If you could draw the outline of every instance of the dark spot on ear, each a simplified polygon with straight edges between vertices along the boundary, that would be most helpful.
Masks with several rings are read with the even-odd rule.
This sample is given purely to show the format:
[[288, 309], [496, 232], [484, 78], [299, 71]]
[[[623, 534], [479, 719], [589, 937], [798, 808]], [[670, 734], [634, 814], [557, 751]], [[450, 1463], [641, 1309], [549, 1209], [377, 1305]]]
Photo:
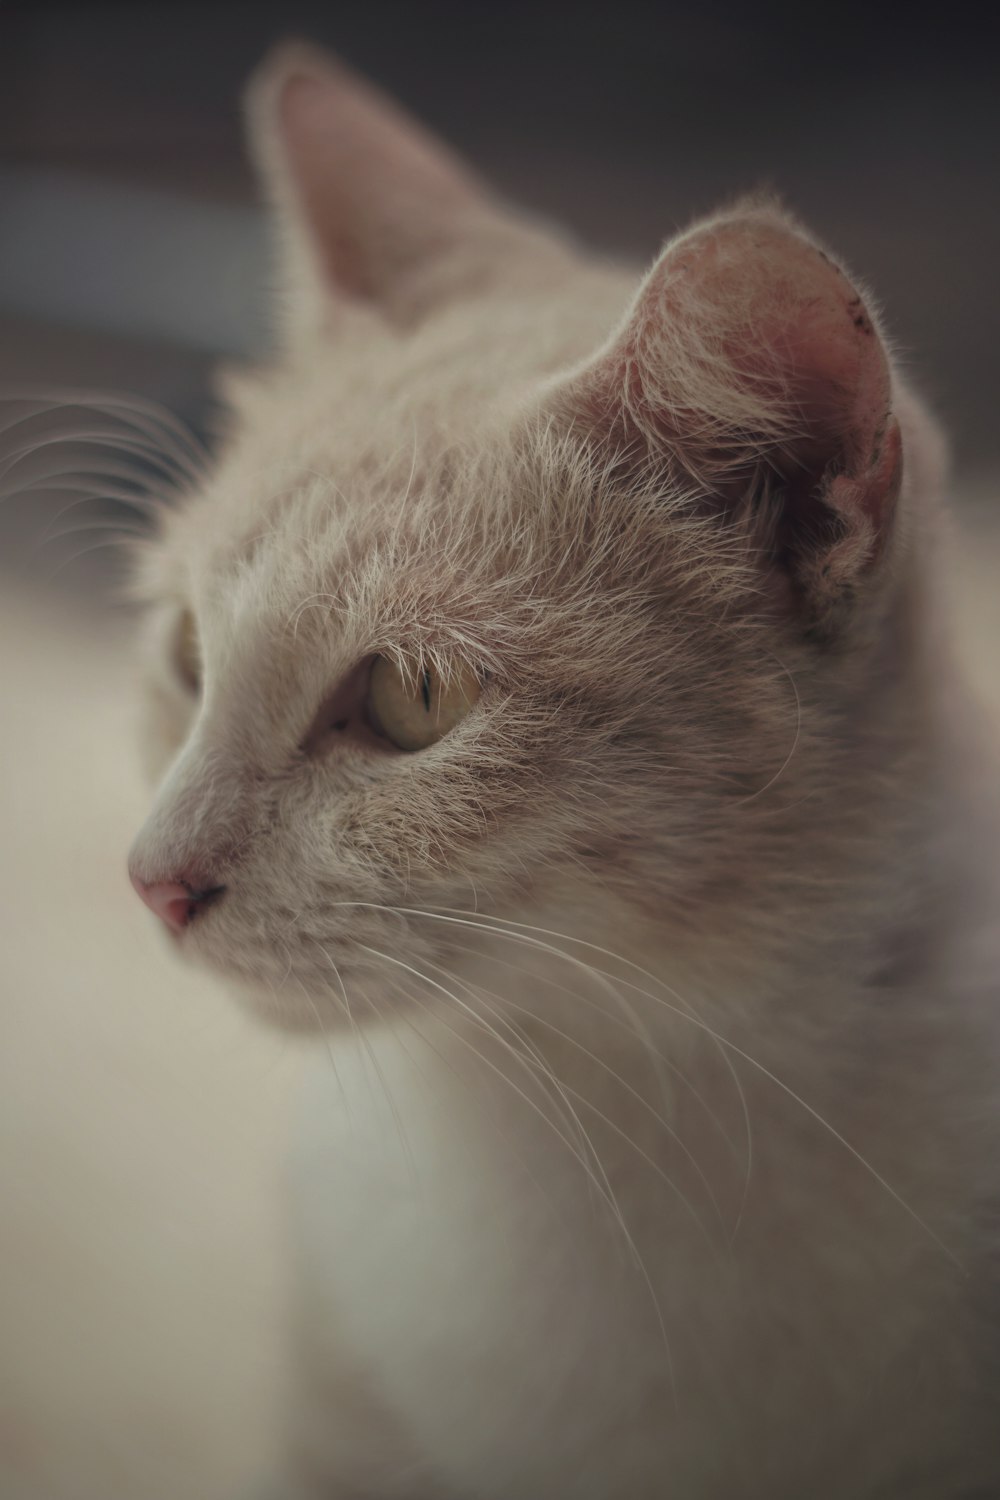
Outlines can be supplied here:
[[347, 729], [348, 725], [348, 720], [345, 717], [334, 722], [332, 726], [333, 730], [338, 731], [343, 731]]

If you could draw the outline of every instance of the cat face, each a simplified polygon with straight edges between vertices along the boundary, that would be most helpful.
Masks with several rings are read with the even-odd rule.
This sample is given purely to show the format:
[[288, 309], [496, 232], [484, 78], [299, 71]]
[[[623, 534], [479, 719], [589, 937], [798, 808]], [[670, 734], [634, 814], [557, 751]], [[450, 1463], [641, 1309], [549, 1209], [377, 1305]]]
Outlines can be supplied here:
[[447, 154], [370, 90], [313, 53], [292, 48], [270, 64], [252, 90], [253, 130], [282, 245], [287, 333], [281, 359], [231, 393], [229, 434], [212, 480], [168, 513], [142, 562], [141, 588], [150, 606], [148, 750], [159, 791], [130, 857], [133, 880], [188, 954], [234, 978], [262, 1010], [290, 1025], [327, 1025], [355, 994], [406, 996], [461, 964], [469, 933], [447, 915], [552, 911], [589, 932], [646, 924], [663, 943], [724, 942], [735, 910], [780, 929], [790, 887], [803, 878], [803, 843], [843, 815], [830, 804], [836, 761], [857, 739], [843, 724], [887, 616], [902, 449], [888, 362], [867, 308], [841, 272], [773, 206], [745, 205], [675, 240], [642, 282], [590, 263], [494, 204]]

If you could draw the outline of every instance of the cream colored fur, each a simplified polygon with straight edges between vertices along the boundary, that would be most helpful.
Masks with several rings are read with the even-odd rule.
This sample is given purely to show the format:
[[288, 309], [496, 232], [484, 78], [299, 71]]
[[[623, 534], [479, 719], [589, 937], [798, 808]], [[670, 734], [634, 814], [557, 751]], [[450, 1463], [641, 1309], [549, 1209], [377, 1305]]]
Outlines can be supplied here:
[[[739, 204], [670, 245], [645, 278], [598, 263], [497, 206], [451, 158], [360, 82], [306, 48], [275, 57], [253, 88], [253, 132], [280, 230], [285, 347], [272, 368], [229, 382], [230, 426], [214, 475], [168, 514], [140, 565], [153, 659], [147, 749], [160, 786], [132, 862], [144, 881], [195, 869], [227, 891], [181, 935], [183, 949], [227, 978], [258, 1013], [318, 1037], [292, 1194], [300, 1277], [300, 1369], [275, 1496], [605, 1500], [946, 1500], [1000, 1493], [996, 1255], [999, 1142], [992, 811], [934, 591], [942, 483], [939, 439], [890, 364], [871, 312], [841, 272], [775, 204]], [[315, 732], [330, 692], [373, 653], [478, 671], [485, 687], [476, 711], [431, 749], [407, 756]], [[195, 614], [204, 662], [200, 699], [186, 689], [171, 650], [182, 608]]]

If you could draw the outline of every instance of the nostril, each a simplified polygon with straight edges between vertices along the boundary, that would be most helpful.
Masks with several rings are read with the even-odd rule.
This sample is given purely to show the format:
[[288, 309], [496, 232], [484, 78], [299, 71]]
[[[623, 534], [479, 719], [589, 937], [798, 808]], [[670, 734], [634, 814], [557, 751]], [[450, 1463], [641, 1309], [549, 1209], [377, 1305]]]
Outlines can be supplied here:
[[218, 885], [197, 890], [190, 890], [190, 899], [198, 909], [202, 909], [212, 904], [222, 896], [227, 888], [223, 885]]
[[173, 931], [178, 932], [184, 929], [201, 910], [218, 900], [225, 890], [223, 885], [196, 887], [186, 880], [145, 882], [133, 874], [131, 878], [134, 888], [148, 907]]

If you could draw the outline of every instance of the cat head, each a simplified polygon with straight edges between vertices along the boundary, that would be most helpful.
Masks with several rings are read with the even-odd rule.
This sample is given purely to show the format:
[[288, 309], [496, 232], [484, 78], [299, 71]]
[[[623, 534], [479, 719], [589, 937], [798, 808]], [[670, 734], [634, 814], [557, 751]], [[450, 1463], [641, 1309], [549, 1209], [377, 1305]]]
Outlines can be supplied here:
[[672, 239], [643, 277], [598, 262], [497, 202], [456, 158], [369, 86], [315, 50], [291, 45], [271, 58], [249, 90], [250, 137], [274, 215], [279, 353], [267, 369], [229, 381], [227, 435], [212, 478], [168, 512], [140, 564], [151, 651], [148, 742], [159, 791], [130, 857], [133, 881], [189, 954], [240, 981], [266, 1011], [289, 1024], [325, 1024], [354, 995], [428, 995], [471, 943], [469, 923], [548, 911], [579, 932], [647, 928], [665, 948], [719, 951], [746, 934], [776, 946], [795, 937], [794, 911], [828, 900], [875, 816], [888, 762], [903, 748], [912, 649], [904, 627], [927, 448], [919, 412], [894, 373], [871, 303], [821, 247], [772, 201], [741, 202]]

